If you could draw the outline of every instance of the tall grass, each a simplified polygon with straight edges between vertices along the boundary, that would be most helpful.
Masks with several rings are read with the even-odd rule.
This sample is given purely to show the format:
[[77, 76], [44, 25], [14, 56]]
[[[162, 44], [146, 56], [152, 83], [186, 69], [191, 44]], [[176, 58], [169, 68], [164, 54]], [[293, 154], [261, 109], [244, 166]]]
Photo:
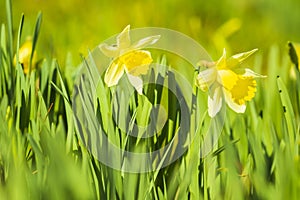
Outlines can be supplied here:
[[[7, 23], [1, 25], [0, 78], [0, 199], [175, 199], [296, 199], [300, 197], [299, 124], [299, 107], [300, 99], [299, 90], [300, 78], [298, 69], [294, 68], [289, 61], [286, 49], [281, 49], [275, 45], [269, 48], [268, 54], [258, 54], [254, 60], [255, 70], [269, 76], [260, 82], [256, 97], [248, 106], [245, 114], [237, 114], [227, 109], [225, 123], [217, 145], [211, 153], [203, 158], [199, 157], [201, 138], [197, 136], [184, 155], [171, 164], [158, 170], [142, 173], [123, 172], [109, 167], [100, 162], [96, 155], [104, 156], [106, 152], [92, 152], [86, 148], [86, 143], [101, 142], [103, 138], [96, 138], [91, 132], [103, 132], [118, 148], [133, 151], [143, 151], [154, 150], [171, 141], [180, 127], [180, 112], [177, 98], [165, 88], [155, 84], [147, 85], [145, 97], [134, 94], [129, 100], [129, 109], [125, 110], [113, 107], [114, 101], [123, 102], [124, 96], [113, 96], [114, 91], [106, 87], [98, 73], [91, 53], [83, 62], [81, 69], [87, 73], [78, 80], [74, 80], [74, 67], [70, 56], [62, 68], [55, 59], [41, 61], [37, 69], [32, 69], [30, 73], [24, 74], [21, 63], [13, 64], [14, 55], [18, 56], [18, 50], [23, 39], [22, 29], [26, 16], [21, 15], [17, 36], [13, 31], [13, 24], [11, 2], [6, 0]], [[168, 120], [160, 135], [146, 139], [129, 137], [118, 127], [112, 116], [116, 115], [119, 125], [130, 114], [135, 117], [134, 121], [143, 124], [149, 120], [149, 116], [142, 113], [149, 113], [155, 101], [167, 106]], [[153, 71], [150, 76], [156, 83], [167, 81], [172, 85], [180, 84], [174, 79], [158, 74]], [[34, 48], [38, 43], [38, 37], [41, 26], [42, 15], [38, 14], [35, 27], [32, 35]], [[193, 90], [197, 102], [204, 102], [205, 93]], [[86, 107], [77, 107], [76, 95], [80, 96], [84, 102], [92, 102]], [[159, 62], [166, 67], [168, 60], [163, 56]], [[88, 111], [98, 118], [82, 117]], [[96, 125], [97, 120], [101, 120], [102, 129]], [[208, 119], [206, 117], [203, 121], [203, 130]], [[291, 76], [291, 68], [296, 76]], [[124, 88], [128, 84], [123, 80]], [[195, 118], [198, 123], [202, 119]], [[131, 130], [129, 125], [126, 130]]]

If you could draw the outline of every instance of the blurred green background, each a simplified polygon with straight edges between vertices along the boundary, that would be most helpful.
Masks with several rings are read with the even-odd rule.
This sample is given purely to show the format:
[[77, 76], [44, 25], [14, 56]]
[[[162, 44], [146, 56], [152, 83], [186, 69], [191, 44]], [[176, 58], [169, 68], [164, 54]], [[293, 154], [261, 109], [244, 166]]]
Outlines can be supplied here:
[[[272, 44], [286, 45], [287, 40], [300, 41], [300, 26], [299, 22], [300, 16], [300, 1], [296, 0], [215, 0], [208, 1], [182, 0], [161, 0], [157, 1], [149, 0], [138, 1], [126, 0], [66, 0], [62, 1], [48, 0], [12, 0], [15, 35], [20, 18], [20, 13], [24, 12], [25, 20], [24, 35], [31, 35], [38, 11], [43, 12], [43, 22], [38, 47], [39, 54], [57, 57], [60, 62], [64, 61], [67, 52], [71, 52], [78, 63], [80, 59], [79, 54], [87, 55], [87, 50], [94, 48], [105, 39], [119, 32], [128, 24], [133, 28], [152, 26], [169, 28], [182, 32], [195, 39], [207, 49], [214, 58], [219, 57], [224, 46], [232, 53], [258, 48], [264, 51]], [[0, 12], [0, 23], [4, 23], [6, 19], [5, 12]], [[5, 0], [0, 0], [0, 7], [5, 8]], [[39, 52], [41, 48], [44, 52]]]

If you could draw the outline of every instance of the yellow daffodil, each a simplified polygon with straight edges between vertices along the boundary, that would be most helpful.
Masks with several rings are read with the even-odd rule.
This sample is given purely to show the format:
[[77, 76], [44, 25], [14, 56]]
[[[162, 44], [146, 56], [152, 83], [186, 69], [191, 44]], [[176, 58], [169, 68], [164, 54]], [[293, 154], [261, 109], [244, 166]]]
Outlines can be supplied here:
[[238, 113], [244, 113], [246, 108], [246, 102], [251, 100], [255, 96], [256, 88], [256, 82], [255, 78], [260, 78], [265, 77], [261, 75], [256, 73], [249, 69], [241, 67], [241, 63], [251, 55], [257, 51], [257, 49], [252, 50], [248, 52], [237, 54], [227, 59], [226, 54], [226, 50], [224, 49], [222, 57], [218, 61], [214, 62], [201, 61], [199, 65], [207, 68], [199, 73], [196, 80], [196, 84], [201, 90], [205, 91], [210, 90], [210, 93], [208, 99], [208, 113], [210, 117], [214, 117], [220, 111], [222, 104], [223, 98], [229, 107], [233, 110]]
[[293, 63], [294, 63], [296, 67], [300, 70], [300, 44], [298, 43], [294, 43], [290, 42], [288, 43], [289, 47], [289, 52], [290, 58], [292, 62]]
[[116, 85], [124, 73], [126, 73], [130, 82], [135, 88], [139, 94], [142, 94], [142, 88], [143, 84], [142, 79], [137, 76], [144, 74], [148, 72], [149, 67], [153, 60], [149, 51], [141, 50], [143, 48], [147, 46], [155, 43], [161, 37], [158, 35], [144, 38], [133, 44], [131, 42], [129, 33], [130, 29], [129, 24], [116, 38], [118, 44], [114, 45], [101, 44], [99, 47], [103, 54], [113, 59], [106, 71], [104, 79], [105, 83], [110, 87]]
[[[24, 73], [27, 74], [29, 71], [30, 59], [32, 51], [32, 41], [33, 40], [29, 39], [19, 48], [19, 55], [18, 62], [22, 65]], [[32, 61], [31, 70], [35, 68], [36, 64], [36, 52], [34, 52], [32, 59]], [[15, 54], [14, 59], [14, 65], [15, 67], [17, 63], [17, 59]]]

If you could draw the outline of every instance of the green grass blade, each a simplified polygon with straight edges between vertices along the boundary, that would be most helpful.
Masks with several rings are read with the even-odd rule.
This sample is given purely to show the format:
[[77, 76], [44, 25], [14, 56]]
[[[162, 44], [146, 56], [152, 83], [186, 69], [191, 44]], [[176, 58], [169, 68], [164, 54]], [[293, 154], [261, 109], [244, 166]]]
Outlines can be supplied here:
[[8, 34], [8, 57], [10, 61], [9, 64], [10, 68], [12, 66], [13, 50], [13, 22], [12, 11], [12, 7], [11, 0], [6, 0], [6, 14], [7, 18]]
[[43, 13], [39, 12], [37, 18], [35, 27], [33, 36], [32, 47], [30, 59], [29, 69], [29, 73], [30, 73], [32, 66], [32, 61], [36, 47], [38, 38], [40, 31], [42, 20], [42, 14]]
[[[292, 104], [289, 96], [288, 91], [282, 79], [278, 75], [277, 80], [278, 90], [280, 95], [282, 106], [282, 110], [284, 114], [286, 120], [287, 126], [287, 132], [290, 144], [292, 148], [295, 146], [296, 124], [295, 126], [295, 116]], [[294, 152], [295, 149], [291, 149]]]

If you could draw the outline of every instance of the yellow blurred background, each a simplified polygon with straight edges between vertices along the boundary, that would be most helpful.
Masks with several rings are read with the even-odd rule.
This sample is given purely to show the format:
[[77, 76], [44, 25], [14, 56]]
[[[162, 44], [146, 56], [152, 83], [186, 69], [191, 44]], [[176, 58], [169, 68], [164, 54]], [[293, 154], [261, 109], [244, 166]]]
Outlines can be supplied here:
[[[136, 28], [152, 26], [168, 28], [182, 32], [195, 39], [213, 55], [220, 55], [223, 48], [226, 47], [230, 53], [246, 51], [257, 47], [263, 51], [274, 43], [285, 46], [288, 40], [300, 41], [300, 1], [296, 0], [225, 0], [221, 1], [215, 0], [208, 1], [200, 0], [140, 0], [136, 1], [128, 0], [66, 0], [62, 1], [52, 0], [12, 0], [14, 27], [14, 34], [17, 34], [21, 13], [25, 13], [25, 23], [22, 40], [25, 40], [27, 35], [31, 35], [33, 31], [36, 17], [40, 10], [43, 14], [42, 27], [37, 48], [39, 55], [57, 57], [60, 61], [64, 60], [68, 52], [71, 52], [79, 63], [80, 58], [79, 54], [86, 55], [88, 50], [94, 48], [105, 39], [121, 31], [126, 25], [131, 24], [131, 28]], [[0, 23], [6, 23], [5, 6], [5, 0], [1, 0]]]

